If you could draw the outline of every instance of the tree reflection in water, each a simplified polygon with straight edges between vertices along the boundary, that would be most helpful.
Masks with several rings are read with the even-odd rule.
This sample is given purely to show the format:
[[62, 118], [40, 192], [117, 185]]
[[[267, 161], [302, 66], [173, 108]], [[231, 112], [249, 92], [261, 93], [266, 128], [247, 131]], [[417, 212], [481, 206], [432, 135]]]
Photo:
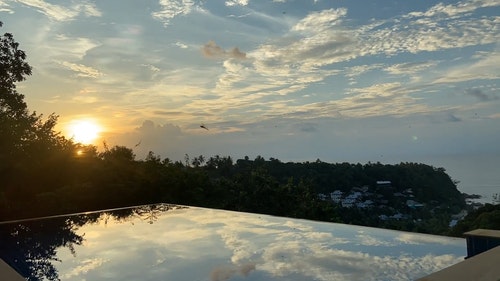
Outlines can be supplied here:
[[28, 220], [12, 222], [0, 223], [0, 257], [8, 264], [24, 277], [28, 280], [60, 280], [57, 269], [54, 265], [55, 262], [62, 262], [56, 258], [58, 248], [67, 247], [75, 257], [76, 256], [75, 245], [81, 245], [84, 241], [84, 235], [79, 235], [75, 232], [83, 225], [102, 222], [106, 223], [111, 218], [119, 222], [125, 222], [139, 219], [147, 222], [151, 224], [158, 220], [158, 216], [163, 213], [173, 209], [187, 208], [188, 207], [166, 204], [154, 204], [92, 213]]

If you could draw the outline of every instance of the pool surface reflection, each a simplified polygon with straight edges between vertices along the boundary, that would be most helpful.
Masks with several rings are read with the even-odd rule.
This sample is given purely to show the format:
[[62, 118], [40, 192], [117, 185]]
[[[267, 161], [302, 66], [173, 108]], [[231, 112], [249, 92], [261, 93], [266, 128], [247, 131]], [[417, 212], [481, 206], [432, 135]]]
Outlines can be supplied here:
[[29, 280], [162, 280], [211, 281], [234, 280], [413, 280], [462, 261], [466, 254], [465, 240], [461, 239], [339, 224], [318, 222], [262, 215], [162, 204], [157, 204], [108, 211], [5, 223], [0, 223], [0, 257]]

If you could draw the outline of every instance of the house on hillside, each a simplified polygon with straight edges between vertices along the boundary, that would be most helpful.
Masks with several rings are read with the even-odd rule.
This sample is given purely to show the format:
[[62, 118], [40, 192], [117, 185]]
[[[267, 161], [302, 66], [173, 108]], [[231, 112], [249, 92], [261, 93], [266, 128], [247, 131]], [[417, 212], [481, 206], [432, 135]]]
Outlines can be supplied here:
[[329, 197], [325, 194], [321, 193], [318, 194], [318, 199], [323, 200], [321, 201], [326, 201], [328, 198]]
[[331, 193], [330, 194], [331, 199], [334, 203], [338, 203], [340, 202], [342, 198], [343, 192], [339, 190], [336, 190]]
[[383, 180], [379, 180], [381, 181], [376, 181], [377, 188], [378, 187], [382, 188], [387, 187], [392, 187], [392, 183], [391, 181]]
[[424, 204], [418, 202], [410, 199], [406, 201], [406, 205], [411, 208], [416, 209], [414, 208], [419, 208], [424, 206]]

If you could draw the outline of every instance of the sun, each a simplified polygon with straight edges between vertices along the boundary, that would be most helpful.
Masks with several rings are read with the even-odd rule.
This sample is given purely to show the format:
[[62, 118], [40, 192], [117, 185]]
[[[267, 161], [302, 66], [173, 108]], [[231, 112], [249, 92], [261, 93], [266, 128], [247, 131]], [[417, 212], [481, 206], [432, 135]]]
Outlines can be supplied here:
[[73, 120], [68, 126], [69, 137], [73, 139], [76, 142], [84, 144], [92, 144], [99, 136], [100, 131], [101, 133], [101, 128], [97, 122], [93, 120], [87, 119], [82, 119], [80, 120]]

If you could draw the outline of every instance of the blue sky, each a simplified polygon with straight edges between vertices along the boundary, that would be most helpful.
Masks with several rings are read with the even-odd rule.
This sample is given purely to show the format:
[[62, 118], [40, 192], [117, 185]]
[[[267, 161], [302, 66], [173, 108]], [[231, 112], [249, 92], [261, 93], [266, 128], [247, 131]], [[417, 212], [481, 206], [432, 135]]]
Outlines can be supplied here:
[[[260, 155], [286, 161], [367, 162], [427, 161], [454, 156], [484, 155], [500, 159], [500, 95], [498, 82], [500, 75], [500, 0], [445, 1], [263, 1], [241, 0], [217, 1], [84, 1], [0, 0], [0, 18], [4, 24], [1, 32], [12, 32], [27, 53], [29, 62], [33, 67], [33, 76], [18, 86], [31, 109], [46, 115], [54, 112], [59, 115], [58, 129], [70, 137], [67, 124], [80, 119], [94, 120], [102, 129], [94, 143], [101, 147], [103, 139], [109, 144], [133, 147], [139, 159], [151, 150], [162, 157], [180, 160], [186, 155], [229, 155], [235, 158]], [[204, 123], [209, 130], [199, 128]]]

